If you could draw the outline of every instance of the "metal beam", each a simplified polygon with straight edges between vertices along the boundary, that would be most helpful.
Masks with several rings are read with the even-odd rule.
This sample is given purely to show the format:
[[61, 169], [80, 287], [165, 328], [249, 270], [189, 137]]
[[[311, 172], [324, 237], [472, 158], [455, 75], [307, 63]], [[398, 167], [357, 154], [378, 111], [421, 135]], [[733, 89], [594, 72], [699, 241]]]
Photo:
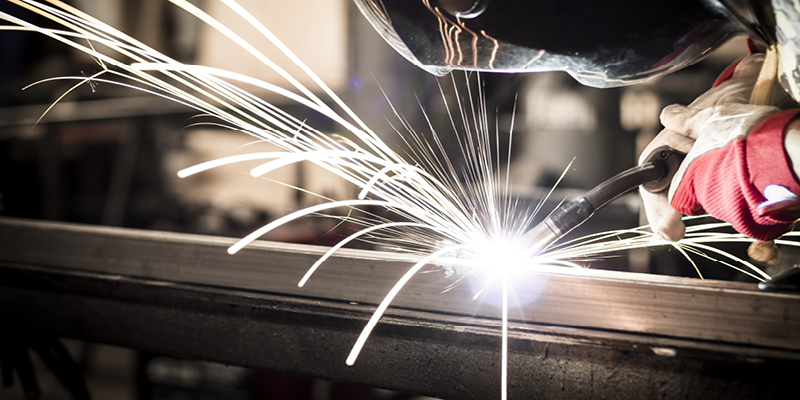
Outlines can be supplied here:
[[[128, 276], [191, 284], [198, 284], [375, 305], [379, 303], [392, 286], [413, 264], [413, 260], [397, 254], [343, 249], [327, 261], [303, 288], [297, 287], [297, 283], [309, 267], [326, 251], [326, 247], [259, 241], [231, 257], [225, 250], [237, 239], [195, 235], [8, 219], [0, 219], [0, 261], [57, 267], [62, 269]], [[800, 295], [758, 292], [756, 284], [714, 281], [606, 271], [566, 269], [562, 272], [533, 273], [531, 280], [546, 281], [536, 302], [510, 311], [513, 320], [554, 325], [587, 327], [752, 345], [800, 351]], [[443, 270], [431, 267], [432, 272], [414, 277], [393, 304], [401, 308], [492, 318], [499, 317], [499, 309], [490, 302], [473, 301], [474, 290], [465, 284], [443, 293], [459, 276], [446, 277]]]
[[[499, 394], [499, 325], [494, 308], [473, 303], [467, 286], [441, 293], [443, 275], [423, 274], [414, 280], [380, 324], [354, 367], [343, 365], [347, 352], [377, 303], [395, 279], [409, 267], [409, 261], [389, 254], [348, 250], [333, 259], [305, 289], [295, 284], [324, 248], [261, 242], [241, 254], [230, 256], [223, 250], [236, 239], [5, 219], [0, 222], [0, 317], [21, 329], [38, 329], [62, 335], [179, 356], [308, 375], [454, 399], [494, 398]], [[549, 281], [540, 302], [516, 315], [517, 321], [511, 326], [510, 398], [638, 398], [662, 395], [686, 397], [779, 398], [792, 392], [790, 373], [799, 366], [798, 296], [760, 293], [752, 285], [596, 272], [588, 276], [544, 274]]]

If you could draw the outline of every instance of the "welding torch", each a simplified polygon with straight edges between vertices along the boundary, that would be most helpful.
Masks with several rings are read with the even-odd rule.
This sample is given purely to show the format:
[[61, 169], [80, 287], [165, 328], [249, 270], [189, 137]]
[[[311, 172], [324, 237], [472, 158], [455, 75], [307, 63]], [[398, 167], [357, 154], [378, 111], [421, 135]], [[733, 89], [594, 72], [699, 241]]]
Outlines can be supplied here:
[[624, 171], [607, 180], [589, 191], [583, 196], [573, 200], [555, 210], [541, 222], [524, 234], [523, 239], [531, 243], [528, 252], [533, 257], [540, 253], [553, 243], [580, 225], [593, 215], [595, 211], [614, 199], [628, 191], [640, 185], [646, 190], [655, 193], [659, 193], [668, 189], [671, 181], [686, 154], [667, 146], [662, 146], [653, 150], [644, 163]]

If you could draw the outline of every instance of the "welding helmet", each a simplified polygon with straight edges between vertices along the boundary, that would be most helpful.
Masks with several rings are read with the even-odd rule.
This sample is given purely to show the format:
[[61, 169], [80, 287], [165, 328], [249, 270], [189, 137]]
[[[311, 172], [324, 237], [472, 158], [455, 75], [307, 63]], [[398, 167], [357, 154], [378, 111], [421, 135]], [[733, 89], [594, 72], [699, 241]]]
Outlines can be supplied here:
[[355, 0], [356, 4], [373, 26], [393, 48], [413, 63], [436, 75], [443, 75], [452, 69], [509, 72], [565, 71], [583, 84], [595, 87], [610, 87], [630, 84], [677, 70], [698, 61], [732, 36], [745, 35], [765, 41], [755, 14], [748, 0], [682, 0], [660, 1], [625, 0]]

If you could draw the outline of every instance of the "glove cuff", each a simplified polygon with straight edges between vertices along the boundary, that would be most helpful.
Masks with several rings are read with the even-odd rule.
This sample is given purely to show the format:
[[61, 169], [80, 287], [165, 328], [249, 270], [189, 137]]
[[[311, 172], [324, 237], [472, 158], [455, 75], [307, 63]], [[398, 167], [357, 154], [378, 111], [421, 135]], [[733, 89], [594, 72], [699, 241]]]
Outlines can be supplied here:
[[758, 240], [773, 240], [789, 230], [797, 216], [763, 216], [758, 213], [758, 205], [766, 200], [762, 189], [771, 184], [781, 185], [800, 195], [800, 185], [795, 179], [784, 149], [784, 129], [800, 110], [795, 110], [772, 113], [760, 120], [750, 131], [746, 138], [742, 136], [736, 138], [725, 146], [714, 149], [696, 158], [688, 167], [670, 203], [676, 210], [689, 215], [699, 215], [707, 212], [719, 219], [730, 222], [736, 230]]

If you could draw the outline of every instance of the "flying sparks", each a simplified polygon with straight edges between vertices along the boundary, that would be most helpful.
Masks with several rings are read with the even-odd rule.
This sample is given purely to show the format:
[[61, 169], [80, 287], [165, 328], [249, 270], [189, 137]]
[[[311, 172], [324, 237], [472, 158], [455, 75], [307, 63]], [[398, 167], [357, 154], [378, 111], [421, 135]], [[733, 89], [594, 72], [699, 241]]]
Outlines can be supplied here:
[[[362, 211], [345, 219], [363, 228], [337, 244], [313, 264], [297, 284], [302, 287], [332, 254], [348, 243], [359, 239], [418, 256], [420, 260], [403, 275], [381, 302], [356, 341], [345, 363], [352, 366], [384, 312], [410, 279], [429, 264], [453, 266], [462, 276], [480, 277], [474, 285], [477, 296], [499, 287], [502, 325], [502, 398], [506, 399], [508, 309], [510, 297], [522, 303], [535, 300], [535, 283], [518, 292], [534, 293], [533, 298], [521, 301], [513, 283], [521, 276], [550, 268], [584, 268], [579, 262], [630, 249], [671, 245], [693, 263], [692, 257], [721, 258], [723, 263], [761, 281], [770, 278], [757, 267], [711, 246], [718, 242], [750, 242], [744, 235], [713, 233], [721, 224], [690, 225], [685, 239], [675, 243], [659, 239], [644, 228], [600, 233], [551, 247], [532, 260], [525, 255], [526, 245], [521, 239], [541, 205], [528, 209], [520, 206], [509, 191], [507, 175], [501, 174], [497, 127], [493, 131], [479, 84], [476, 90], [467, 85], [466, 101], [451, 105], [442, 93], [453, 130], [448, 135], [456, 135], [464, 165], [453, 163], [429, 119], [430, 140], [410, 130], [401, 134], [412, 150], [405, 156], [394, 151], [266, 27], [233, 0], [220, 0], [289, 57], [308, 75], [341, 111], [335, 110], [270, 59], [210, 15], [185, 0], [170, 1], [222, 33], [291, 83], [296, 92], [232, 72], [202, 66], [182, 64], [108, 25], [60, 1], [49, 1], [49, 5], [29, 0], [9, 0], [60, 24], [64, 30], [44, 28], [0, 11], [0, 18], [8, 23], [0, 29], [35, 31], [95, 58], [102, 71], [88, 76], [54, 78], [41, 81], [72, 80], [76, 83], [66, 94], [84, 84], [111, 83], [173, 100], [199, 112], [218, 118], [223, 124], [279, 147], [280, 151], [246, 154], [209, 161], [178, 172], [182, 178], [225, 165], [257, 161], [262, 163], [250, 171], [254, 178], [294, 163], [311, 162], [352, 184], [360, 193], [352, 199], [329, 201], [284, 215], [244, 237], [227, 250], [232, 255], [270, 231], [297, 219], [342, 207]], [[323, 133], [231, 82], [245, 83], [270, 91], [325, 116], [349, 132], [350, 138]], [[450, 38], [456, 28], [456, 42], [461, 29], [455, 26], [441, 29], [443, 37]], [[458, 53], [458, 64], [462, 63], [461, 47], [448, 46], [450, 60]], [[381, 209], [387, 217], [368, 212], [366, 208]], [[779, 240], [778, 244], [798, 245], [790, 240]]]

